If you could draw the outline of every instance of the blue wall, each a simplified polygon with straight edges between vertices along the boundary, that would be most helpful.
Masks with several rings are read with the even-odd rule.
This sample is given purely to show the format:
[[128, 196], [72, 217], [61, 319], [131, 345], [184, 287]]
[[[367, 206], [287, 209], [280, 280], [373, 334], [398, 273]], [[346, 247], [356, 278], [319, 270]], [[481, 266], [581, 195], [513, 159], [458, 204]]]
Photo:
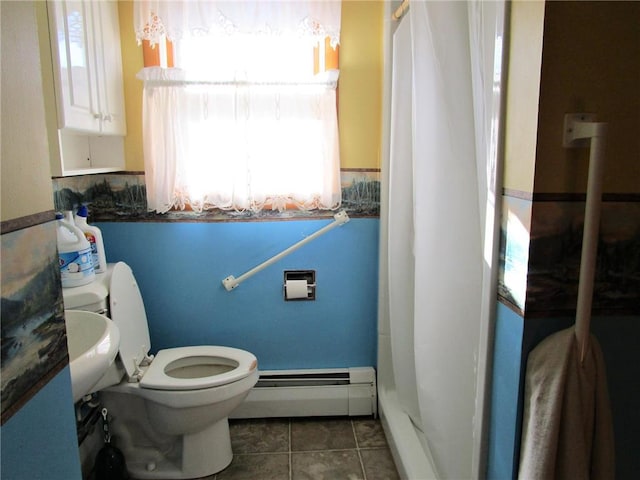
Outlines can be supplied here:
[[514, 478], [517, 474], [517, 467], [515, 472], [514, 452], [518, 451], [520, 429], [518, 408], [519, 404], [521, 377], [522, 340], [524, 328], [524, 319], [503, 304], [498, 301], [496, 319], [491, 396], [492, 400], [492, 410], [490, 418], [490, 425], [487, 479], [505, 479]]
[[[607, 381], [613, 421], [617, 479], [636, 479], [640, 470], [640, 463], [638, 433], [640, 429], [640, 363], [637, 359], [638, 344], [640, 340], [640, 315], [617, 315], [597, 316], [593, 315], [591, 322], [591, 333], [596, 337], [602, 348], [607, 375]], [[525, 329], [523, 343], [523, 352], [527, 355], [538, 343], [551, 334], [574, 324], [574, 317], [551, 317], [533, 318], [525, 320]]]
[[[202, 344], [218, 344], [245, 349], [256, 354], [261, 369], [325, 368], [376, 365], [376, 351], [378, 260], [378, 219], [352, 219], [346, 224], [320, 237], [244, 282], [233, 291], [227, 292], [220, 282], [230, 274], [236, 277], [326, 225], [330, 220], [189, 223], [183, 222], [150, 223], [146, 222], [97, 223], [102, 230], [108, 262], [124, 261], [131, 266], [141, 289], [147, 311], [153, 351], [169, 347]], [[317, 292], [315, 302], [284, 302], [282, 293], [283, 271], [291, 269], [316, 269]]]
[[638, 345], [640, 341], [640, 316], [623, 316], [597, 317], [592, 320], [592, 331], [600, 343], [605, 360], [615, 435], [616, 479], [636, 479], [640, 470], [640, 461], [638, 432], [640, 432], [640, 362], [638, 358]]
[[50, 381], [24, 406], [3, 425], [0, 431], [1, 441], [1, 479], [6, 480], [73, 480], [82, 478], [77, 441], [69, 369], [68, 365]]
[[[523, 397], [526, 363], [529, 352], [541, 341], [552, 333], [573, 325], [574, 317], [537, 317], [525, 319], [502, 304], [498, 302], [493, 365], [492, 402], [487, 479], [502, 479], [517, 478], [522, 420]], [[640, 363], [636, 359], [638, 341], [640, 337], [640, 317], [634, 315], [620, 316], [593, 316], [591, 330], [601, 344], [605, 361], [614, 428], [616, 459], [616, 479], [635, 479], [640, 468], [637, 433], [640, 429], [640, 381]]]

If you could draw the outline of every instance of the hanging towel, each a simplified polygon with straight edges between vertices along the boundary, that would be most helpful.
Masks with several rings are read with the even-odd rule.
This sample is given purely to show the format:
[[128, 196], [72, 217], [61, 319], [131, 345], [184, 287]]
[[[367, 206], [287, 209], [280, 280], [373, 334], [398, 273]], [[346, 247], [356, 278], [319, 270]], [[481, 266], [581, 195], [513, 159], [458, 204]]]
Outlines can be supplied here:
[[525, 383], [525, 396], [519, 478], [525, 480], [546, 480], [559, 479], [602, 480], [613, 479], [615, 467], [613, 431], [603, 356], [596, 338], [592, 336], [582, 365], [574, 326], [547, 337], [528, 356]]

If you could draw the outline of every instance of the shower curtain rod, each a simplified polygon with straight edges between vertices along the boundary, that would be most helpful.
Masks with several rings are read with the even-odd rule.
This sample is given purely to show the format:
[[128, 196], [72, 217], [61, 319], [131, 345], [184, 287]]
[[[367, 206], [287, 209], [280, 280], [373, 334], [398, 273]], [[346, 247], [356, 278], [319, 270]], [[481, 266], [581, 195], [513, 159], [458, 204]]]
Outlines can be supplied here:
[[399, 21], [408, 9], [409, 7], [409, 0], [403, 0], [400, 6], [396, 9], [392, 15], [392, 19], [398, 21]]

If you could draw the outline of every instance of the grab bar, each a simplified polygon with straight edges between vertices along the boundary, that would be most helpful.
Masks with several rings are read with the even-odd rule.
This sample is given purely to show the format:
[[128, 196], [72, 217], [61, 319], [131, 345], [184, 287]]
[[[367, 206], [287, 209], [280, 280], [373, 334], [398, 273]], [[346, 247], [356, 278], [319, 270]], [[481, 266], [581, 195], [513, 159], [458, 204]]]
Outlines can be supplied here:
[[344, 210], [335, 214], [333, 222], [317, 231], [286, 249], [276, 255], [236, 278], [232, 275], [230, 275], [223, 280], [222, 283], [227, 291], [230, 291], [236, 288], [240, 283], [289, 254], [323, 234], [331, 230], [348, 222], [349, 218], [346, 212]]
[[604, 149], [607, 124], [594, 122], [595, 114], [566, 114], [565, 119], [563, 146], [568, 147], [575, 147], [586, 146], [590, 147], [589, 165], [582, 247], [579, 277], [575, 330], [579, 346], [581, 364], [584, 360], [590, 335], [590, 325], [599, 230], [604, 162]]

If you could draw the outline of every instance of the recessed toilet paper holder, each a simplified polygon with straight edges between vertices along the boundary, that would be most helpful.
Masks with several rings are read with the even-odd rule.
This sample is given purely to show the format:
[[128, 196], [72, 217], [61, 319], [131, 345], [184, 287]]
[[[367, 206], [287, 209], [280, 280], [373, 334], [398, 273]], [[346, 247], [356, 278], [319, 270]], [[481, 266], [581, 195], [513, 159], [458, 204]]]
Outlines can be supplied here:
[[[316, 296], [316, 281], [315, 270], [284, 270], [283, 297], [285, 301], [315, 300]], [[304, 295], [304, 290], [301, 295], [299, 287], [302, 283], [303, 287], [306, 281], [306, 298]], [[290, 287], [288, 291], [288, 286]]]

